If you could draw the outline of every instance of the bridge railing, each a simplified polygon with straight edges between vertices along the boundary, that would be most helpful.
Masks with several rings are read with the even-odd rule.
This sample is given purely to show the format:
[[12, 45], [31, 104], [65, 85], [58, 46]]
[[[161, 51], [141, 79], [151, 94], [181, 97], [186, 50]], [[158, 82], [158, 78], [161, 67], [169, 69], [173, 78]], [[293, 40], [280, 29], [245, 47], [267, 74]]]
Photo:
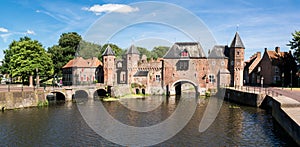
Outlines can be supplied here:
[[264, 94], [272, 96], [277, 96], [275, 97], [282, 95], [282, 94], [278, 92], [273, 89], [264, 87], [248, 86], [233, 86], [235, 87], [230, 87], [236, 90], [239, 90], [247, 92], [254, 93]]

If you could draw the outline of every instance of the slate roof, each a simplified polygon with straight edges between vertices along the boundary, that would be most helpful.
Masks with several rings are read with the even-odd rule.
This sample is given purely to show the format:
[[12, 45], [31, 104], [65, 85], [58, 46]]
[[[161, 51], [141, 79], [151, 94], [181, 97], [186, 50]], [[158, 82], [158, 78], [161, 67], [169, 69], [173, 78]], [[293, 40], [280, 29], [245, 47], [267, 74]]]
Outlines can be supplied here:
[[140, 53], [134, 45], [131, 45], [129, 49], [127, 50], [126, 54], [140, 54]]
[[245, 47], [237, 31], [235, 35], [235, 36], [230, 46], [232, 48], [244, 48], [245, 50]]
[[164, 58], [180, 58], [181, 56], [180, 57], [181, 53], [181, 50], [180, 50], [178, 45], [176, 44], [175, 44], [171, 47], [170, 48], [167, 52], [163, 57]]
[[176, 42], [168, 51], [164, 56], [163, 58], [168, 59], [176, 58], [180, 58], [181, 56], [181, 52], [185, 50], [187, 50], [188, 54], [190, 58], [194, 58], [205, 57], [202, 46], [197, 42]]
[[94, 57], [90, 59], [88, 59], [86, 60], [81, 57], [76, 57], [76, 58], [71, 60], [64, 66], [62, 68], [80, 67], [86, 68], [91, 67], [99, 67], [97, 66], [102, 65], [101, 61], [98, 60], [98, 58]]
[[115, 54], [111, 47], [109, 46], [111, 45], [108, 45], [105, 50], [103, 54], [101, 55], [104, 56], [110, 56], [108, 55], [114, 56]]
[[223, 45], [215, 45], [211, 51], [210, 50], [209, 58], [226, 58], [225, 53], [225, 46]]
[[134, 75], [134, 77], [147, 77], [149, 72], [150, 71], [137, 71]]

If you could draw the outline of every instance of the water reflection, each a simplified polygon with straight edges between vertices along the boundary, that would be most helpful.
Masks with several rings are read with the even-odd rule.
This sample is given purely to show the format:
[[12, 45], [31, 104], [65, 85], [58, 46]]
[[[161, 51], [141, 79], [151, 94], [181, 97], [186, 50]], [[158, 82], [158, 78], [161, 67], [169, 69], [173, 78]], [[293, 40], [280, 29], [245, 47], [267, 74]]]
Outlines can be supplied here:
[[[209, 99], [202, 99], [198, 101], [197, 109], [190, 122], [177, 135], [166, 141], [156, 146], [297, 146], [277, 123], [271, 117], [270, 112], [260, 109], [236, 105], [234, 108], [230, 103], [224, 102], [216, 119], [208, 129], [201, 133], [198, 130], [200, 121]], [[2, 146], [119, 146], [104, 139], [91, 130], [85, 122], [77, 108], [76, 103], [67, 103], [59, 105], [53, 105], [43, 108], [35, 108], [7, 111], [0, 113], [0, 141]], [[154, 125], [167, 119], [175, 110], [179, 103], [182, 99], [171, 97], [167, 99], [164, 97], [150, 97], [143, 100], [128, 99], [123, 101], [128, 105], [134, 106], [139, 104], [146, 106], [152, 104], [161, 103], [159, 106], [151, 107], [151, 111], [147, 112], [132, 111], [125, 106], [120, 102], [103, 102], [104, 106], [111, 115], [123, 123], [135, 126], [149, 126]]]

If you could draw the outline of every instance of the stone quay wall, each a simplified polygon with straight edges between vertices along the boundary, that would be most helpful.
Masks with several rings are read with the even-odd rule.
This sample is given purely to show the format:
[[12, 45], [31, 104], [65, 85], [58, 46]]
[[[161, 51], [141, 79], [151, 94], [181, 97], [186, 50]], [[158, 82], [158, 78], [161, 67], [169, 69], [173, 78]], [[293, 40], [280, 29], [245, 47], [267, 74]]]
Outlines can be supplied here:
[[237, 90], [233, 88], [226, 88], [226, 91], [224, 99], [233, 102], [241, 104], [250, 106], [263, 108], [272, 109], [272, 115], [273, 117], [284, 129], [295, 141], [299, 146], [300, 144], [300, 102], [297, 101], [291, 98], [279, 95], [275, 96], [273, 96], [266, 94], [262, 94], [258, 92], [252, 92], [240, 90]]
[[47, 93], [46, 93], [43, 91], [39, 91], [35, 90], [37, 91], [31, 91], [7, 92], [0, 92], [0, 108], [2, 111], [6, 109], [15, 109], [20, 108], [33, 107], [38, 106], [39, 103], [44, 103], [47, 101], [46, 98]]

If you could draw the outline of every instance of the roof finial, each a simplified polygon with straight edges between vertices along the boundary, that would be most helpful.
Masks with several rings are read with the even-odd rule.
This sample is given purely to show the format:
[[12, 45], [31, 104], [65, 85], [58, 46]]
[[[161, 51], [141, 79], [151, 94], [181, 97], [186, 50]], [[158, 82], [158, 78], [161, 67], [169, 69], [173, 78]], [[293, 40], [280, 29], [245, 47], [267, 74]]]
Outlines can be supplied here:
[[239, 24], [237, 24], [236, 28], [236, 32], [240, 31], [239, 30]]

